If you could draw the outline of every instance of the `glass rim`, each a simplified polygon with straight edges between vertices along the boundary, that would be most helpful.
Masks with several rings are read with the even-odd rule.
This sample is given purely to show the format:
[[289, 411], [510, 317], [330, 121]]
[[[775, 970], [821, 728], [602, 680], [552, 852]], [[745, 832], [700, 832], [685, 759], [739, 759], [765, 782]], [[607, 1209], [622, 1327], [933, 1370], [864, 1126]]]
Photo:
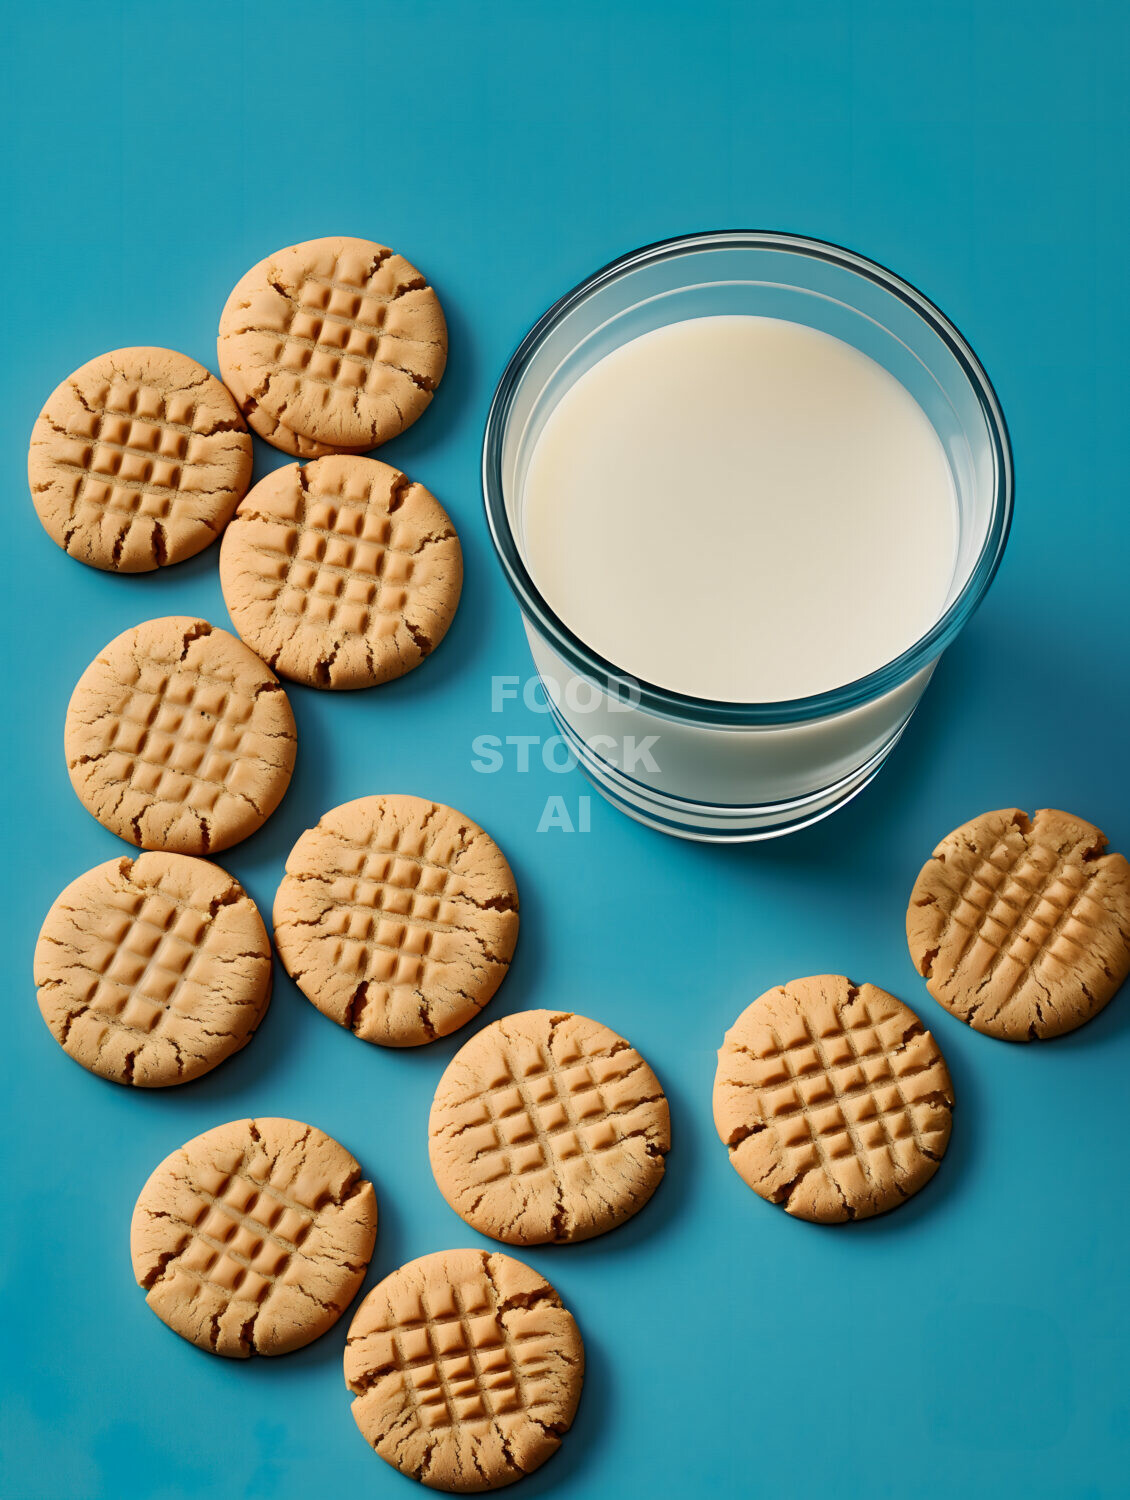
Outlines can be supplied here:
[[[558, 299], [530, 329], [509, 360], [498, 383], [487, 415], [482, 452], [482, 486], [488, 528], [508, 583], [526, 616], [572, 669], [632, 705], [664, 717], [722, 728], [799, 723], [831, 716], [869, 703], [900, 687], [945, 651], [976, 609], [998, 570], [1012, 521], [1014, 464], [1008, 427], [992, 382], [969, 342], [939, 308], [911, 284], [878, 263], [832, 242], [777, 231], [723, 230], [676, 236], [649, 244], [610, 261]], [[779, 701], [740, 702], [696, 697], [638, 679], [588, 646], [548, 605], [524, 563], [507, 513], [502, 478], [503, 445], [515, 393], [529, 362], [549, 332], [595, 291], [622, 279], [636, 269], [694, 252], [737, 249], [785, 251], [825, 262], [855, 274], [895, 296], [939, 337], [958, 363], [982, 411], [990, 439], [994, 473], [990, 520], [984, 542], [962, 589], [931, 628], [895, 658], [857, 679], [819, 694]]]

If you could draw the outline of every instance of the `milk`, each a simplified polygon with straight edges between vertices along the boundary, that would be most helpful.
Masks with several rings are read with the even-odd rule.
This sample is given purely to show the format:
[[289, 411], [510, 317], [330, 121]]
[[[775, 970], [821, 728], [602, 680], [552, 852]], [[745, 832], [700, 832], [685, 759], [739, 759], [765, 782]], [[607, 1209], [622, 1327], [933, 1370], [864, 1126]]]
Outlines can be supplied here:
[[552, 609], [590, 648], [636, 679], [696, 697], [735, 702], [773, 702], [812, 695], [853, 681], [890, 661], [920, 638], [942, 614], [953, 579], [957, 544], [957, 505], [951, 471], [935, 429], [907, 390], [879, 364], [832, 335], [783, 319], [737, 315], [694, 318], [658, 328], [620, 346], [583, 373], [550, 411], [529, 457], [519, 509], [519, 542], [532, 578]]

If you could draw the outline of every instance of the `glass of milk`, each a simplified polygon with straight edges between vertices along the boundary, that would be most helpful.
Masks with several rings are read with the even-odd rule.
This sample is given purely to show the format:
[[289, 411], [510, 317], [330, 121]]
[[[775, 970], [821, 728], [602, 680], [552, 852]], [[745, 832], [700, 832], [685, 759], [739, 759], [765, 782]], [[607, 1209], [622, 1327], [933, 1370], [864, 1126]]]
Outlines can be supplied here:
[[909, 284], [853, 252], [805, 238], [774, 233], [718, 232], [665, 241], [616, 260], [571, 291], [536, 324], [507, 366], [489, 412], [484, 445], [484, 490], [489, 527], [508, 581], [519, 601], [538, 674], [562, 734], [598, 790], [626, 813], [665, 832], [710, 841], [752, 840], [793, 831], [835, 811], [870, 782], [901, 735], [942, 652], [976, 608], [999, 564], [1011, 520], [1013, 472], [1007, 428], [991, 383], [971, 348], [944, 315]]

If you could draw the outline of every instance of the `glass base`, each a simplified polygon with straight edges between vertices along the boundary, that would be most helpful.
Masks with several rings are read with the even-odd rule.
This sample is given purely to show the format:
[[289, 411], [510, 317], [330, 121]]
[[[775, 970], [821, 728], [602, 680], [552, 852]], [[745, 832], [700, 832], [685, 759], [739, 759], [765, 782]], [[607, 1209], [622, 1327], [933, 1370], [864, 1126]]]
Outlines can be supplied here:
[[593, 752], [554, 708], [553, 717], [587, 778], [610, 804], [642, 824], [675, 837], [706, 843], [747, 843], [779, 837], [798, 831], [831, 815], [855, 798], [875, 777], [909, 723], [909, 714], [874, 755], [850, 774], [831, 785], [802, 797], [755, 806], [721, 806], [675, 797], [625, 774]]

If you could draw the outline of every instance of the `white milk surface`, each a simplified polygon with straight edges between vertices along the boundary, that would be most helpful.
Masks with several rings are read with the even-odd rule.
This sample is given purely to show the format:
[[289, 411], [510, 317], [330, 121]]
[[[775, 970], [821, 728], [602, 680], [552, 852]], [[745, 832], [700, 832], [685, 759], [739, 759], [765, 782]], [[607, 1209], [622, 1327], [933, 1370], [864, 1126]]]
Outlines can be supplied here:
[[806, 696], [848, 683], [893, 659], [929, 629], [943, 610], [955, 563], [957, 515], [953, 481], [939, 438], [912, 395], [880, 365], [837, 338], [790, 321], [741, 315], [693, 319], [665, 326], [617, 348], [578, 379], [548, 416], [530, 458], [524, 485], [521, 536], [526, 563], [550, 607], [593, 650], [639, 679], [696, 697], [762, 703]]

